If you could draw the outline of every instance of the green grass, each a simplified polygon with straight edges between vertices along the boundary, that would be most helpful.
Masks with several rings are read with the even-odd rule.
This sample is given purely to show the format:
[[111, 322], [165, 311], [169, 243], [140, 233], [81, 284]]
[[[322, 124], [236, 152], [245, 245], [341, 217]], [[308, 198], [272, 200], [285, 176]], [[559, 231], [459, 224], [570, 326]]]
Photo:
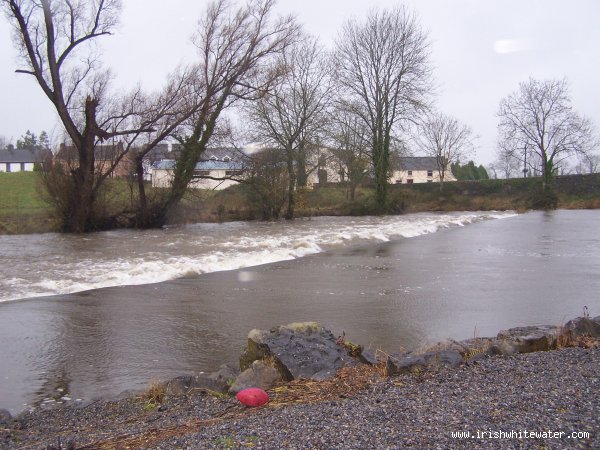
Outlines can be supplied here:
[[21, 172], [19, 173], [0, 173], [0, 216], [25, 215], [32, 214], [47, 213], [51, 213], [51, 207], [43, 200], [38, 186], [39, 182], [39, 175], [34, 172]]

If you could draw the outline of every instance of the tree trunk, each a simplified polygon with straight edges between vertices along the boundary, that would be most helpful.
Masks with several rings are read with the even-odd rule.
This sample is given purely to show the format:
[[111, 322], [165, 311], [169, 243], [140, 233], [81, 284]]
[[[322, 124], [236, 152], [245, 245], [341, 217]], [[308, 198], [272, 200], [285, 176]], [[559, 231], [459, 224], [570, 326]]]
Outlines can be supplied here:
[[357, 187], [357, 184], [353, 183], [350, 183], [350, 200], [353, 201], [355, 200], [355, 195]]
[[303, 148], [297, 150], [297, 179], [296, 183], [298, 188], [302, 188], [307, 186], [308, 176], [306, 170], [306, 150]]
[[389, 155], [389, 138], [386, 138], [383, 131], [383, 125], [380, 125], [380, 128], [374, 138], [373, 147], [373, 159], [375, 176], [376, 192], [376, 203], [379, 208], [383, 209], [387, 203], [388, 185]]
[[285, 216], [285, 220], [293, 220], [295, 213], [295, 198], [296, 178], [293, 161], [292, 159], [288, 157], [287, 165], [288, 169], [288, 193], [287, 210]]

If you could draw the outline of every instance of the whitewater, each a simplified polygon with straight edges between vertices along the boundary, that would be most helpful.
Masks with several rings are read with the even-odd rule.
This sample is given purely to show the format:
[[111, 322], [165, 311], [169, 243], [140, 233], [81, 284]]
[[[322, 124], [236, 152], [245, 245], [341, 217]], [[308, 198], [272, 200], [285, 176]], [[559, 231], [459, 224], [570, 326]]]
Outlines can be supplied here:
[[26, 298], [78, 292], [105, 287], [154, 283], [213, 272], [231, 270], [298, 258], [343, 246], [382, 242], [434, 233], [439, 230], [487, 220], [508, 218], [517, 215], [512, 212], [465, 212], [461, 213], [423, 213], [398, 216], [368, 217], [321, 217], [290, 222], [238, 222], [219, 224], [200, 224], [146, 231], [123, 230], [82, 235], [51, 234], [0, 236], [0, 302]]

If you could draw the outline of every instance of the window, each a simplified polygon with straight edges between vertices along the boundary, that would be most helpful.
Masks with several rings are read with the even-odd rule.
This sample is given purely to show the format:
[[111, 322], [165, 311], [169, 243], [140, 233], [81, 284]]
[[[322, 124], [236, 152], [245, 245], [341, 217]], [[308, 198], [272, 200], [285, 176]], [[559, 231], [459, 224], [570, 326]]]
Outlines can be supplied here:
[[240, 175], [244, 172], [241, 170], [226, 170], [225, 173], [226, 176], [231, 176]]
[[427, 177], [431, 177], [433, 176], [433, 172], [432, 170], [428, 170], [427, 173]]
[[194, 170], [193, 177], [197, 178], [200, 177], [210, 176], [210, 171], [208, 170]]
[[232, 159], [228, 156], [224, 156], [223, 158], [223, 162], [230, 162], [231, 160]]
[[407, 173], [410, 177], [411, 176], [413, 175], [412, 170], [408, 170]]
[[432, 183], [434, 181], [432, 180], [427, 180], [428, 183]]
[[396, 184], [402, 184], [402, 179], [397, 179], [396, 182]]
[[414, 180], [412, 179], [407, 179], [407, 184], [413, 184], [414, 182]]
[[209, 159], [212, 161], [218, 161], [218, 158], [216, 156], [212, 155]]

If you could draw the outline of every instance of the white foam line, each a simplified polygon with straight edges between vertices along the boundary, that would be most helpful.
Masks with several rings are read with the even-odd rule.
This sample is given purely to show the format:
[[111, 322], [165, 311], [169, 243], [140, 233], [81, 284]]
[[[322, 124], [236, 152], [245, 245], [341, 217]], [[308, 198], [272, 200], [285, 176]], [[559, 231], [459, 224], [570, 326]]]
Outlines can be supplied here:
[[[470, 213], [459, 215], [421, 215], [362, 219], [344, 223], [336, 230], [321, 220], [300, 231], [293, 227], [275, 229], [277, 233], [262, 235], [258, 237], [243, 235], [232, 239], [230, 235], [220, 243], [211, 239], [210, 248], [219, 250], [191, 256], [167, 255], [157, 251], [148, 251], [143, 258], [136, 257], [94, 261], [87, 259], [57, 266], [54, 271], [46, 272], [45, 276], [33, 281], [15, 277], [0, 283], [0, 291], [9, 293], [1, 301], [7, 301], [21, 298], [73, 293], [93, 289], [124, 285], [138, 285], [166, 281], [188, 276], [220, 271], [232, 270], [292, 259], [323, 252], [325, 248], [361, 241], [372, 241], [385, 242], [399, 238], [409, 238], [436, 232], [441, 228], [464, 225], [484, 220], [513, 217], [517, 214], [495, 213]], [[168, 243], [161, 245], [169, 247]]]

